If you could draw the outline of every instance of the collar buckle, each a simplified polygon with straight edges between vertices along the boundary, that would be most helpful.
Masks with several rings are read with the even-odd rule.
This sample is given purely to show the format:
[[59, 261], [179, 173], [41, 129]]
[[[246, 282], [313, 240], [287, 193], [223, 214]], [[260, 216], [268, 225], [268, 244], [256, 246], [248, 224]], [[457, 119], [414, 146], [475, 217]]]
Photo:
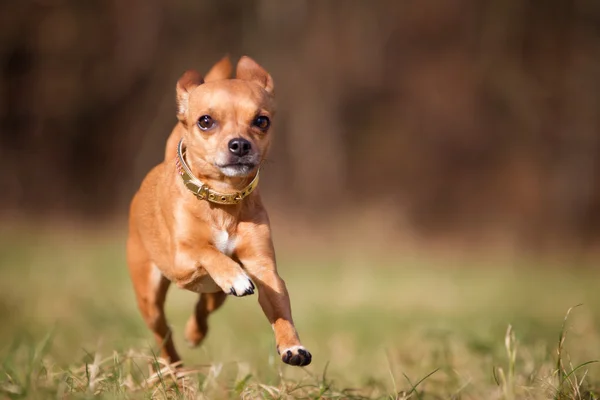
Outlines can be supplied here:
[[205, 184], [201, 184], [203, 185], [199, 186], [197, 194], [198, 199], [202, 200], [204, 199], [208, 199], [209, 195], [209, 187]]

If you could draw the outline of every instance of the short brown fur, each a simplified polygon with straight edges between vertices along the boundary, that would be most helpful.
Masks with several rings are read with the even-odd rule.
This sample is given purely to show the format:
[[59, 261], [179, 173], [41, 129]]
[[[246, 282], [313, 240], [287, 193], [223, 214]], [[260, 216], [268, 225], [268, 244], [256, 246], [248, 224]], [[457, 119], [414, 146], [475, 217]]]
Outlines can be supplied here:
[[[177, 145], [182, 137], [186, 148], [186, 161], [195, 176], [213, 189], [228, 194], [243, 189], [255, 175], [268, 153], [272, 134], [271, 129], [261, 131], [254, 123], [258, 115], [271, 119], [275, 115], [273, 81], [270, 75], [249, 57], [242, 57], [237, 65], [236, 79], [229, 79], [233, 67], [227, 57], [217, 63], [207, 75], [205, 82], [196, 71], [187, 71], [177, 83], [178, 122], [167, 142], [165, 160], [149, 172], [131, 203], [129, 234], [127, 245], [127, 260], [140, 311], [161, 349], [161, 356], [173, 363], [180, 361], [164, 313], [164, 301], [171, 281], [181, 287], [201, 294], [198, 303], [186, 326], [185, 335], [190, 345], [198, 345], [206, 337], [208, 316], [222, 305], [228, 292], [240, 296], [253, 293], [254, 283], [259, 293], [259, 302], [274, 331], [277, 348], [284, 362], [294, 365], [308, 365], [312, 356], [301, 344], [292, 319], [289, 296], [284, 281], [278, 276], [268, 216], [257, 189], [236, 205], [219, 205], [199, 199], [184, 186], [176, 166]], [[253, 163], [248, 174], [241, 163], [223, 165], [238, 156], [232, 156], [232, 140], [243, 140], [249, 143]], [[196, 122], [204, 115], [210, 115], [216, 124], [206, 132]]]

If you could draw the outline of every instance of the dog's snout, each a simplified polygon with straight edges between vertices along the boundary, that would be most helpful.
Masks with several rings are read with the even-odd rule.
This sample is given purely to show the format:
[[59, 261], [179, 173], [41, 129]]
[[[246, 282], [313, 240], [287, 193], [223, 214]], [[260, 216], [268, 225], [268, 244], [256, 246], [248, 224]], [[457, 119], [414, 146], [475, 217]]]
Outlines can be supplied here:
[[251, 148], [251, 144], [248, 140], [241, 138], [236, 138], [229, 141], [228, 145], [230, 152], [237, 156], [242, 156], [246, 155], [250, 152]]

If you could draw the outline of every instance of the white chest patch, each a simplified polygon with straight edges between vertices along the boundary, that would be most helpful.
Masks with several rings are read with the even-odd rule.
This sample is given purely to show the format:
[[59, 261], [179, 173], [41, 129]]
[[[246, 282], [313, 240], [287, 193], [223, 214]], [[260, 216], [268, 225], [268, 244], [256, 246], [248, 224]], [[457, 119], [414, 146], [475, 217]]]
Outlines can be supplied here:
[[213, 239], [215, 247], [221, 252], [227, 256], [231, 256], [234, 252], [236, 243], [236, 239], [235, 235], [229, 236], [228, 232], [223, 230], [213, 230]]

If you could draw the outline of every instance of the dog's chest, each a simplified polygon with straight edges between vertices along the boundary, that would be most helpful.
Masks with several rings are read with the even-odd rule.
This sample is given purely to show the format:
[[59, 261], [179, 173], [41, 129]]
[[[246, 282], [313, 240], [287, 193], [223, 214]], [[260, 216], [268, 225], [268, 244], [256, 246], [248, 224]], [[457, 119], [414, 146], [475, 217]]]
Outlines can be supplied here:
[[213, 239], [214, 245], [219, 251], [228, 256], [232, 255], [235, 249], [236, 243], [236, 235], [231, 235], [225, 230], [213, 229]]

